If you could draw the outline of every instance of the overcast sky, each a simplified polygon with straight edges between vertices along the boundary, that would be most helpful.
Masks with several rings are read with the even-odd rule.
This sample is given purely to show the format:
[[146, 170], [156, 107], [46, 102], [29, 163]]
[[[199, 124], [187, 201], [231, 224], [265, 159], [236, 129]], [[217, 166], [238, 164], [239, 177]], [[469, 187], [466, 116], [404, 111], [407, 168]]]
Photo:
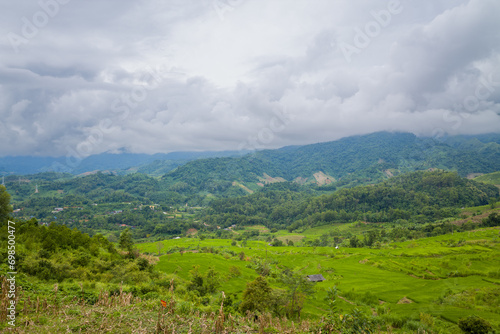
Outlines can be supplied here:
[[385, 130], [413, 132], [418, 135], [474, 134], [500, 131], [500, 0], [424, 0], [420, 1], [368, 0], [64, 0], [19, 1], [0, 0], [0, 156], [11, 155], [85, 156], [105, 152], [153, 153], [186, 150], [225, 150], [269, 148], [334, 140], [346, 136]]

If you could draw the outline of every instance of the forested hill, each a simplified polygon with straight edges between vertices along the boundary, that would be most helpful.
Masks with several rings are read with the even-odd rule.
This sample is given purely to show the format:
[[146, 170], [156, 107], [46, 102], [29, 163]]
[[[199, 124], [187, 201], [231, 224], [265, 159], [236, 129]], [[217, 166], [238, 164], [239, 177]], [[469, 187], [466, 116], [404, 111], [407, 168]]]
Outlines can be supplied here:
[[213, 201], [205, 212], [204, 220], [210, 224], [225, 227], [235, 224], [249, 225], [262, 224], [270, 228], [295, 230], [302, 228], [335, 223], [346, 223], [354, 221], [383, 222], [401, 223], [405, 222], [418, 223], [426, 223], [457, 215], [460, 208], [487, 204], [494, 198], [498, 197], [498, 187], [462, 178], [456, 172], [434, 171], [420, 171], [404, 174], [375, 185], [361, 186], [337, 191], [332, 194], [319, 196], [311, 196], [301, 192], [280, 189], [274, 190], [270, 187], [263, 191], [243, 197]]
[[282, 181], [294, 181], [300, 183], [316, 183], [320, 185], [334, 183], [338, 186], [372, 183], [405, 172], [435, 168], [457, 171], [462, 177], [470, 173], [487, 173], [497, 171], [500, 165], [500, 135], [485, 135], [477, 137], [458, 136], [439, 139], [417, 137], [413, 134], [380, 132], [368, 135], [350, 137], [331, 142], [294, 147], [286, 147], [282, 149], [260, 151], [241, 157], [205, 159], [190, 162], [165, 175], [164, 179], [174, 182], [183, 182], [189, 186], [204, 190], [221, 181], [231, 182], [233, 181], [246, 182], [249, 187], [253, 184], [263, 184]]

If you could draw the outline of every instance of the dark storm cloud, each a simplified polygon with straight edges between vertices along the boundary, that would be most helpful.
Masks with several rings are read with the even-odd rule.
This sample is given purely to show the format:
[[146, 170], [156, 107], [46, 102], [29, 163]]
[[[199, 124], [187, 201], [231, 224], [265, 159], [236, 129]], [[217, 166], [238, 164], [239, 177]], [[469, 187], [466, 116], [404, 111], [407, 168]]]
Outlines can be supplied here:
[[94, 1], [42, 0], [38, 2], [2, 2], [0, 32], [0, 155], [66, 155], [78, 158], [102, 152], [124, 150], [149, 153], [178, 150], [264, 148], [331, 140], [345, 136], [383, 130], [412, 132], [423, 135], [500, 132], [500, 24], [496, 16], [500, 11], [500, 2], [493, 0], [449, 1], [304, 1], [223, 0], [187, 1]]

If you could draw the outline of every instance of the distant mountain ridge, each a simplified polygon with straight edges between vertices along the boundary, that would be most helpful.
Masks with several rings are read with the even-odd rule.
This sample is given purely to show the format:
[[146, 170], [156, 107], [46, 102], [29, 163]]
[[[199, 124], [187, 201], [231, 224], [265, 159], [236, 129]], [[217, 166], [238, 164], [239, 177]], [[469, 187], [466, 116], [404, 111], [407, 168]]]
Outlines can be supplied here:
[[0, 157], [0, 175], [21, 174], [33, 174], [49, 171], [65, 172], [75, 175], [97, 171], [112, 171], [117, 174], [125, 174], [137, 172], [155, 176], [161, 176], [169, 184], [184, 183], [196, 189], [209, 191], [222, 182], [239, 182], [253, 190], [264, 184], [283, 181], [294, 181], [301, 184], [312, 183], [323, 185], [334, 183], [339, 186], [373, 183], [401, 173], [432, 168], [455, 170], [463, 176], [473, 173], [490, 173], [500, 170], [500, 134], [488, 134], [473, 136], [453, 136], [438, 138], [419, 137], [409, 133], [378, 132], [366, 135], [346, 137], [335, 141], [299, 146], [286, 146], [280, 149], [256, 151], [252, 153], [239, 151], [174, 152], [166, 154], [138, 154], [124, 153], [118, 154], [106, 153], [90, 156], [81, 160], [46, 157]]
[[[163, 174], [189, 161], [202, 158], [217, 157], [238, 156], [242, 154], [240, 151], [204, 151], [202, 152], [178, 152], [151, 154], [153, 155], [145, 154], [121, 153], [120, 154], [106, 153], [92, 155], [82, 159], [77, 159], [70, 157], [40, 157], [30, 156], [0, 157], [0, 175], [4, 175], [15, 174], [20, 175], [33, 174], [50, 171], [70, 173], [75, 175], [95, 171], [100, 171], [111, 170], [126, 173], [125, 169], [134, 168], [133, 172], [138, 170], [143, 166], [154, 163], [161, 165], [161, 170], [159, 173]], [[145, 172], [149, 174], [149, 170], [153, 175], [155, 170], [151, 170], [146, 167]]]
[[[123, 202], [161, 203], [172, 205], [204, 206], [217, 198], [232, 198], [269, 190], [289, 190], [306, 194], [326, 194], [345, 188], [351, 188], [361, 185], [373, 185], [413, 171], [436, 169], [456, 171], [460, 176], [475, 176], [500, 171], [500, 145], [496, 141], [500, 135], [490, 136], [487, 140], [483, 138], [463, 136], [436, 139], [417, 137], [413, 134], [380, 132], [367, 135], [350, 137], [331, 142], [289, 147], [283, 149], [258, 151], [241, 156], [202, 158], [189, 161], [183, 160], [210, 153], [193, 153], [178, 154], [178, 160], [158, 160], [131, 168], [131, 164], [138, 161], [134, 155], [109, 155], [92, 157], [91, 171], [100, 166], [109, 168], [108, 161], [112, 159], [115, 167], [121, 164], [127, 168], [115, 172], [83, 173], [77, 174], [47, 173], [20, 176], [6, 175], [4, 181], [15, 202], [20, 203], [30, 200], [44, 202], [46, 197], [53, 198], [53, 207], [61, 207], [62, 200], [71, 202], [71, 196], [77, 196], [79, 202]], [[35, 203], [26, 203], [19, 207], [40, 206]], [[82, 160], [80, 168], [85, 168], [87, 162]], [[147, 159], [162, 157], [157, 155]]]

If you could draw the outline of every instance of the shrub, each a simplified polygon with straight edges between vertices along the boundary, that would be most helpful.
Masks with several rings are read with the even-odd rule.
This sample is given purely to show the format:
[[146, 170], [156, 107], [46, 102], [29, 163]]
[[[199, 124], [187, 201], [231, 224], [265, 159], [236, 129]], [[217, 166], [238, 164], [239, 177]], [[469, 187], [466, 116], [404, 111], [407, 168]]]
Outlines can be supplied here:
[[395, 328], [402, 328], [406, 322], [406, 319], [401, 316], [393, 314], [384, 314], [381, 318], [383, 322]]
[[460, 319], [458, 323], [459, 328], [465, 333], [482, 334], [486, 334], [493, 329], [490, 324], [486, 320], [474, 315], [472, 315], [465, 318]]
[[427, 326], [432, 327], [434, 324], [434, 317], [433, 319], [432, 315], [425, 313], [420, 313], [420, 321]]
[[237, 277], [241, 275], [241, 272], [239, 268], [235, 266], [231, 266], [229, 269], [229, 276], [232, 277]]
[[417, 321], [413, 320], [409, 320], [404, 324], [403, 328], [409, 330], [414, 333], [419, 332], [419, 330], [423, 330], [424, 326], [423, 324]]
[[189, 315], [192, 311], [192, 305], [190, 302], [182, 301], [178, 303], [178, 309], [177, 307], [178, 313], [179, 313], [183, 315]]
[[149, 264], [148, 260], [142, 257], [138, 257], [136, 261], [139, 269], [141, 271], [147, 270], [149, 266]]

